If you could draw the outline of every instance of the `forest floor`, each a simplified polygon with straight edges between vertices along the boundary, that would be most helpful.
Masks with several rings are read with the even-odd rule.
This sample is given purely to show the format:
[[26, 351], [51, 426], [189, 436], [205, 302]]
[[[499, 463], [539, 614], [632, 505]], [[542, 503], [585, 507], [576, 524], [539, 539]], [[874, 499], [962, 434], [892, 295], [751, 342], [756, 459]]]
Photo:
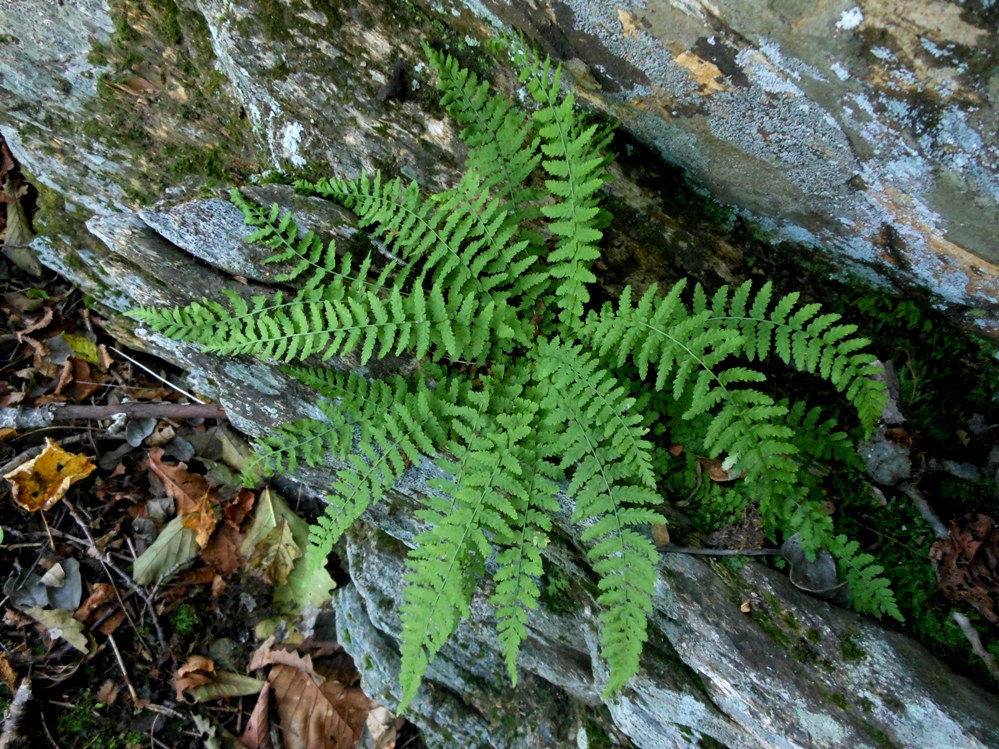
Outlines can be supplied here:
[[80, 293], [49, 271], [34, 278], [0, 258], [0, 475], [0, 579], [0, 713], [5, 715], [0, 745], [81, 749], [127, 749], [196, 746], [259, 749], [418, 749], [423, 746], [415, 727], [364, 695], [353, 661], [336, 642], [330, 623], [321, 616], [305, 634], [287, 591], [297, 591], [294, 573], [304, 545], [305, 521], [276, 493], [245, 489], [239, 475], [250, 449], [215, 406], [201, 406], [176, 383], [181, 378], [162, 362], [120, 349]]

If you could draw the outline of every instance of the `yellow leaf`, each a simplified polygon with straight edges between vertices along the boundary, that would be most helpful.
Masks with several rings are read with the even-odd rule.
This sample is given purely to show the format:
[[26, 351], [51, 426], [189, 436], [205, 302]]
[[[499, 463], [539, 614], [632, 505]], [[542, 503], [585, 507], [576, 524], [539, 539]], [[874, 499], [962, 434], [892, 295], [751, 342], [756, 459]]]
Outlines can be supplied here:
[[23, 611], [44, 626], [51, 638], [62, 638], [74, 648], [84, 654], [88, 653], [88, 644], [87, 639], [83, 632], [83, 623], [73, 618], [71, 611], [59, 609], [47, 609], [37, 606], [33, 606]]
[[99, 363], [99, 358], [97, 344], [83, 336], [63, 333], [63, 338], [74, 353], [75, 358], [96, 365]]
[[182, 522], [185, 527], [195, 532], [198, 546], [203, 549], [207, 544], [217, 524], [217, 517], [208, 492], [199, 498], [194, 510], [182, 516]]
[[303, 556], [302, 551], [296, 543], [286, 517], [282, 517], [277, 520], [277, 525], [273, 528], [257, 543], [249, 560], [250, 565], [261, 570], [265, 577], [276, 585], [285, 585], [295, 565], [295, 560]]
[[49, 509], [64, 496], [71, 485], [86, 478], [96, 467], [88, 456], [68, 453], [51, 439], [46, 439], [46, 448], [39, 456], [15, 469], [4, 476], [11, 484], [12, 498], [22, 507], [31, 512]]
[[133, 578], [139, 585], [146, 585], [154, 581], [162, 575], [197, 555], [198, 549], [195, 533], [184, 525], [182, 517], [174, 517], [163, 529], [155, 541], [136, 560], [133, 566]]

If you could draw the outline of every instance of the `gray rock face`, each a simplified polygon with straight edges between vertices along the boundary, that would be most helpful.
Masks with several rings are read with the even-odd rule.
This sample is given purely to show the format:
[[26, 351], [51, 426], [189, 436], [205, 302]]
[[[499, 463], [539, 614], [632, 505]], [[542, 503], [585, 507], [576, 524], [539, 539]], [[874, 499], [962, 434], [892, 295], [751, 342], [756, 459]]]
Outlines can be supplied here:
[[[938, 285], [952, 299], [994, 305], [993, 272], [982, 258], [977, 284], [953, 285], [965, 270], [959, 255], [924, 255], [939, 245], [987, 254], [977, 240], [993, 207], [988, 203], [956, 234], [962, 211], [995, 188], [994, 136], [982, 130], [997, 92], [975, 56], [992, 48], [973, 12], [932, 0], [848, 6], [728, 3], [724, 11], [700, 2], [609, 4], [480, 2], [429, 12], [409, 3], [203, 0], [150, 4], [123, 17], [117, 2], [43, 0], [0, 4], [0, 25], [20, 42], [0, 47], [0, 130], [42, 189], [39, 255], [103, 305], [109, 327], [125, 342], [154, 352], [188, 369], [197, 390], [217, 396], [238, 428], [254, 436], [315, 411], [309, 394], [265, 362], [211, 357], [133, 327], [120, 313], [137, 305], [174, 305], [227, 290], [246, 295], [272, 280], [245, 242], [236, 212], [214, 194], [190, 200], [206, 180], [268, 167], [351, 175], [374, 167], [418, 177], [432, 187], [453, 181], [462, 157], [453, 127], [423, 92], [428, 80], [417, 64], [422, 37], [447, 43], [473, 61], [489, 59], [476, 42], [486, 17], [519, 26], [567, 59], [581, 97], [610, 111], [717, 191], [786, 233], [829, 241], [860, 263]], [[999, 745], [999, 704], [906, 640], [856, 615], [799, 593], [781, 576], [755, 564], [738, 570], [678, 555], [664, 555], [643, 670], [618, 697], [601, 699], [606, 676], [597, 652], [597, 614], [577, 537], [563, 518], [545, 559], [553, 584], [531, 620], [516, 689], [507, 684], [482, 590], [469, 619], [435, 662], [411, 714], [433, 746], [561, 747], [574, 746], [700, 747], [983, 747]], [[343, 549], [355, 583], [339, 594], [337, 626], [372, 695], [392, 703], [397, 697], [400, 572], [415, 530], [412, 511], [424, 494], [430, 464], [417, 468], [347, 536]], [[660, 194], [663, 184], [623, 160], [607, 196], [619, 220], [600, 270], [609, 292], [624, 282], [648, 283], [684, 270], [726, 281], [738, 276], [739, 252], [722, 238], [676, 218]], [[311, 223], [345, 239], [353, 232], [350, 216], [322, 202], [297, 198], [284, 188], [261, 187], [256, 195], [292, 206]], [[897, 104], [909, 70], [942, 100], [936, 119], [920, 120]], [[406, 102], [377, 96], [399, 58], [410, 62]], [[298, 475], [309, 494], [320, 496], [336, 465]], [[967, 194], [956, 209], [938, 200], [951, 179]]]
[[498, 26], [521, 28], [569, 64], [580, 93], [689, 171], [723, 201], [746, 210], [783, 237], [829, 248], [890, 278], [926, 285], [949, 303], [981, 307], [980, 326], [999, 331], [996, 305], [999, 289], [999, 251], [994, 238], [999, 219], [999, 142], [995, 125], [999, 112], [999, 7], [992, 3], [956, 3], [933, 0], [774, 2], [770, 0], [655, 0], [615, 3], [575, 0], [531, 4], [478, 0], [465, 4]]

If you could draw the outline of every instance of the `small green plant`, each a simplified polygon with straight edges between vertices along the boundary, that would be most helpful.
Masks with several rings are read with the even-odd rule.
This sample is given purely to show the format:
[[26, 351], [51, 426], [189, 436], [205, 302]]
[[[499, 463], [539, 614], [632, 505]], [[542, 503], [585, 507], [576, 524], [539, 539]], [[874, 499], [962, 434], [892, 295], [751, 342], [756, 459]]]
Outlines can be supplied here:
[[[321, 565], [341, 535], [413, 465], [430, 456], [446, 477], [430, 481], [430, 494], [416, 514], [423, 525], [408, 559], [402, 616], [402, 708], [413, 699], [429, 664], [468, 613], [475, 584], [491, 565], [498, 638], [514, 683], [518, 651], [541, 593], [542, 558], [562, 491], [574, 500], [573, 519], [597, 577], [601, 648], [609, 670], [605, 693], [615, 693], [638, 671], [659, 563], [648, 525], [659, 522], [661, 449], [653, 442], [654, 427], [665, 422], [693, 454], [715, 457], [738, 480], [726, 499], [730, 509], [755, 501], [771, 535], [798, 533], [810, 554], [823, 546], [838, 557], [856, 608], [899, 616], [894, 597], [871, 558], [835, 529], [810, 492], [809, 464], [850, 452], [846, 435], [818, 411], [776, 400], [761, 389], [766, 378], [751, 363], [770, 358], [831, 382], [870, 431], [885, 402], [882, 385], [870, 377], [878, 368], [855, 329], [792, 294], [776, 297], [770, 284], [707, 292], [683, 283], [638, 294], [628, 287], [617, 301], [596, 307], [589, 296], [606, 216], [598, 203], [607, 176], [609, 132], [579, 116], [571, 93], [560, 99], [561, 73], [547, 61], [522, 59], [521, 80], [533, 104], [526, 114], [445, 55], [426, 49], [447, 110], [460, 126], [468, 151], [465, 176], [455, 188], [425, 197], [417, 184], [381, 176], [296, 182], [298, 191], [334, 200], [353, 210], [383, 248], [356, 259], [297, 227], [290, 213], [255, 205], [236, 190], [230, 195], [254, 230], [247, 241], [265, 243], [297, 292], [195, 303], [180, 309], [142, 309], [132, 314], [155, 330], [222, 354], [249, 354], [275, 360], [318, 393], [316, 416], [285, 425], [261, 442], [257, 467], [265, 472], [287, 471], [337, 455], [354, 468], [339, 474], [311, 536], [310, 562]], [[377, 380], [365, 376], [366, 364], [389, 355], [406, 358], [411, 365]], [[350, 363], [332, 370], [318, 365], [335, 357]]]
[[170, 622], [175, 633], [183, 637], [187, 637], [191, 635], [196, 631], [200, 624], [200, 620], [194, 606], [185, 603], [179, 606], [171, 615]]

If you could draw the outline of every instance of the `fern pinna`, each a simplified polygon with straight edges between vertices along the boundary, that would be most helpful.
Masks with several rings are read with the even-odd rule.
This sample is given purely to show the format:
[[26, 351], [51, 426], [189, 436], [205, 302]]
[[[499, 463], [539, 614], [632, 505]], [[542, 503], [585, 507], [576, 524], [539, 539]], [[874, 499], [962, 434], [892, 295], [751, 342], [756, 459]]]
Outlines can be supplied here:
[[[619, 691], [638, 670], [659, 562], [648, 526], [664, 522], [653, 422], [670, 417], [673, 435], [683, 434], [688, 453], [721, 460], [731, 475], [741, 477], [728, 496], [732, 508], [754, 500], [771, 536], [798, 533], [809, 553], [825, 546], [838, 556], [856, 607], [898, 617], [897, 607], [872, 558], [835, 531], [816, 498], [813, 462], [850, 457], [848, 438], [814, 410], [776, 400], [761, 388], [766, 377], [750, 365], [768, 357], [831, 382], [870, 431], [879, 416], [884, 399], [875, 361], [853, 329], [793, 294], [777, 298], [770, 284], [707, 292], [680, 282], [665, 292], [654, 286], [637, 298], [631, 289], [597, 309], [587, 292], [601, 237], [600, 189], [607, 178], [607, 131], [587, 124], [560, 90], [560, 70], [547, 60], [526, 62], [520, 75], [534, 106], [526, 115], [444, 54], [426, 49], [447, 110], [455, 117], [468, 148], [467, 173], [455, 188], [426, 197], [416, 185], [380, 175], [295, 183], [296, 190], [350, 207], [380, 242], [380, 250], [357, 260], [298, 227], [288, 212], [259, 207], [234, 190], [231, 198], [256, 230], [248, 240], [265, 243], [296, 292], [195, 303], [179, 310], [137, 310], [135, 317], [157, 331], [223, 354], [250, 354], [275, 360], [319, 394], [314, 416], [280, 428], [261, 442], [256, 468], [263, 472], [286, 471], [336, 455], [350, 464], [331, 487], [326, 513], [312, 529], [310, 559], [319, 565], [345, 530], [388, 491], [409, 465], [429, 457], [449, 477], [435, 482], [418, 516], [424, 522], [408, 560], [402, 617], [402, 706], [411, 702], [430, 663], [467, 614], [476, 581], [491, 570], [499, 643], [515, 683], [518, 651], [529, 630], [529, 611], [538, 605], [542, 558], [562, 490], [576, 502], [573, 518], [599, 583], [600, 643], [609, 669], [605, 692]], [[356, 365], [390, 355], [410, 357], [412, 372], [371, 380]], [[324, 370], [321, 363], [334, 357], [355, 365]]]

